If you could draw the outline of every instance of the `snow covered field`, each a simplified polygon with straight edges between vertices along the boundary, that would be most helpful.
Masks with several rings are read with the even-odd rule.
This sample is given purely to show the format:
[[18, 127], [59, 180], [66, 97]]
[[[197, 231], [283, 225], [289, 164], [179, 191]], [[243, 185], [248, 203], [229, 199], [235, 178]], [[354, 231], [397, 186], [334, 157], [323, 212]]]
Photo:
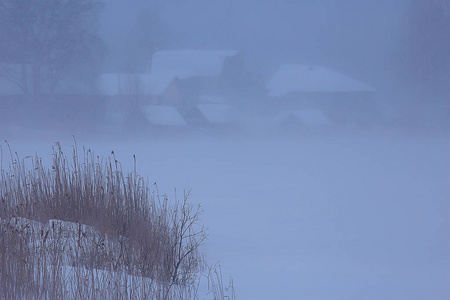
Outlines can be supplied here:
[[[138, 172], [152, 182], [157, 182], [159, 190], [173, 197], [175, 187], [180, 195], [183, 189], [192, 189], [192, 202], [201, 203], [205, 211], [202, 219], [210, 231], [205, 249], [209, 262], [214, 263], [220, 260], [224, 277], [233, 276], [237, 299], [445, 299], [450, 293], [450, 139], [442, 137], [367, 137], [346, 135], [294, 138], [188, 138], [129, 141], [100, 141], [77, 140], [78, 145], [90, 147], [98, 155], [108, 155], [113, 149], [125, 172], [132, 170], [134, 153], [138, 163]], [[30, 143], [9, 141], [13, 149], [22, 157], [36, 153], [50, 164], [52, 140]], [[71, 140], [61, 141], [66, 153], [70, 154]]]

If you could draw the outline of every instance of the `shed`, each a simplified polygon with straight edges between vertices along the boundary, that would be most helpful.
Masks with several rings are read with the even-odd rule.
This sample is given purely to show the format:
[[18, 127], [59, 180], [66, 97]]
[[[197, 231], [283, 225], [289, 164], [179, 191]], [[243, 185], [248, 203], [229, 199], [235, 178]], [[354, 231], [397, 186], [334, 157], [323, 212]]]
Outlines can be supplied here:
[[101, 74], [99, 90], [100, 89], [101, 94], [109, 96], [128, 95], [162, 96], [166, 92], [170, 85], [175, 80], [175, 75], [166, 72], [162, 72], [157, 74], [138, 74], [116, 73]]
[[163, 51], [157, 52], [153, 55], [151, 67], [151, 73], [157, 73], [166, 72], [171, 73], [181, 79], [195, 76], [216, 77], [221, 75], [225, 70], [226, 72], [225, 66], [228, 62], [226, 61], [238, 56], [240, 52], [231, 50], [229, 51], [208, 51], [186, 50], [173, 50], [169, 51]]
[[197, 50], [172, 50], [157, 52], [153, 55], [151, 65], [151, 74], [170, 73], [182, 81], [186, 91], [190, 93], [191, 96], [227, 88], [235, 88], [242, 79], [245, 73], [244, 62], [242, 54], [238, 51], [232, 50], [203, 51]]
[[100, 94], [111, 97], [142, 98], [146, 104], [170, 105], [180, 107], [184, 105], [186, 98], [180, 87], [178, 78], [172, 72], [158, 72], [160, 73], [146, 74], [122, 74], [118, 73], [102, 74], [100, 81]]
[[375, 89], [368, 85], [325, 67], [290, 64], [281, 66], [271, 79], [266, 86], [270, 102], [281, 110], [296, 111], [308, 109], [316, 109], [321, 111], [328, 115], [341, 124], [363, 120], [367, 120], [374, 117], [374, 114], [377, 110], [375, 98]]

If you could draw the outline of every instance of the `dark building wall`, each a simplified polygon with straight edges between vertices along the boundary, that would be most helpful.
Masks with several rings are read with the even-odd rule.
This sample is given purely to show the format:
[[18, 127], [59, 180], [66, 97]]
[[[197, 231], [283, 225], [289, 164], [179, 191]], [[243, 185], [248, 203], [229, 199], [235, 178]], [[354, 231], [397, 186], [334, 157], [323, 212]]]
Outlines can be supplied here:
[[357, 122], [372, 121], [379, 118], [380, 110], [375, 92], [326, 92], [322, 93], [316, 92], [314, 93], [295, 93], [282, 97], [271, 98], [270, 100], [274, 108], [280, 111], [293, 111], [305, 109], [318, 109], [322, 111], [337, 123]]

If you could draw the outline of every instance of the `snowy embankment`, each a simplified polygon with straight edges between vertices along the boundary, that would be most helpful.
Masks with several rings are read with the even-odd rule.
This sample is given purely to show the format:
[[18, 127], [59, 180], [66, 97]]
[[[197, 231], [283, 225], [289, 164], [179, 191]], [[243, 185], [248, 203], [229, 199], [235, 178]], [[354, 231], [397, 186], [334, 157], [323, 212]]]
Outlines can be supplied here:
[[[23, 264], [29, 270], [25, 271], [13, 268], [21, 265], [13, 263], [15, 256], [8, 257], [9, 261], [2, 264], [6, 277], [13, 276], [26, 276], [29, 282], [15, 282], [10, 285], [6, 282], [0, 291], [3, 296], [22, 297], [41, 299], [63, 298], [68, 299], [156, 299], [157, 297], [181, 299], [192, 299], [197, 292], [197, 287], [173, 286], [173, 289], [169, 288], [171, 282], [164, 282], [154, 276], [142, 276], [139, 272], [122, 267], [120, 260], [113, 259], [121, 256], [122, 246], [127, 237], [122, 235], [117, 237], [105, 234], [93, 227], [78, 223], [52, 219], [44, 223], [21, 217], [14, 217], [7, 220], [0, 219], [0, 227], [6, 236], [10, 237], [9, 241], [20, 241], [20, 250], [23, 254], [22, 259], [33, 260], [32, 264]], [[109, 266], [104, 265], [104, 261], [109, 262]], [[102, 257], [97, 257], [100, 252]]]
[[199, 223], [200, 207], [189, 203], [189, 193], [183, 193], [182, 199], [177, 198], [170, 200], [165, 196], [151, 191], [147, 182], [134, 171], [125, 175], [113, 153], [104, 159], [94, 155], [92, 151], [83, 149], [82, 160], [78, 156], [78, 149], [74, 146], [70, 162], [57, 142], [53, 150], [51, 168], [46, 166], [39, 157], [14, 158], [12, 154], [8, 169], [0, 169], [0, 191], [2, 206], [0, 212], [0, 298], [49, 299], [61, 298], [70, 299], [86, 298], [91, 299], [195, 299], [201, 274], [206, 268], [200, 248], [206, 238], [206, 231]]

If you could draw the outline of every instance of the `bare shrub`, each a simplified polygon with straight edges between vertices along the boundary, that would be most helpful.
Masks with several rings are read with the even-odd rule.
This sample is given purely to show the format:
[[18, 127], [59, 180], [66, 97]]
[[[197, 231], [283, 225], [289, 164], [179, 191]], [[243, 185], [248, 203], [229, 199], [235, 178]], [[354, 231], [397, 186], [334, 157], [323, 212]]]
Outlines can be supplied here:
[[199, 274], [206, 266], [199, 248], [206, 239], [206, 230], [199, 225], [200, 207], [189, 202], [189, 193], [185, 192], [181, 201], [177, 199], [173, 201], [150, 189], [148, 182], [134, 171], [125, 176], [113, 152], [106, 158], [96, 157], [91, 150], [83, 148], [81, 160], [75, 144], [72, 153], [72, 159], [68, 160], [57, 142], [53, 149], [53, 163], [51, 169], [45, 168], [40, 157], [27, 157], [21, 160], [9, 150], [11, 160], [6, 171], [1, 167], [0, 193], [1, 199], [0, 222], [0, 297], [11, 299], [73, 298], [82, 299], [192, 299], [197, 297], [196, 286]]
[[236, 297], [233, 280], [230, 278], [227, 286], [223, 283], [223, 278], [220, 264], [218, 263], [215, 265], [208, 267], [208, 273], [207, 277], [209, 294], [211, 294], [214, 300], [236, 300]]

